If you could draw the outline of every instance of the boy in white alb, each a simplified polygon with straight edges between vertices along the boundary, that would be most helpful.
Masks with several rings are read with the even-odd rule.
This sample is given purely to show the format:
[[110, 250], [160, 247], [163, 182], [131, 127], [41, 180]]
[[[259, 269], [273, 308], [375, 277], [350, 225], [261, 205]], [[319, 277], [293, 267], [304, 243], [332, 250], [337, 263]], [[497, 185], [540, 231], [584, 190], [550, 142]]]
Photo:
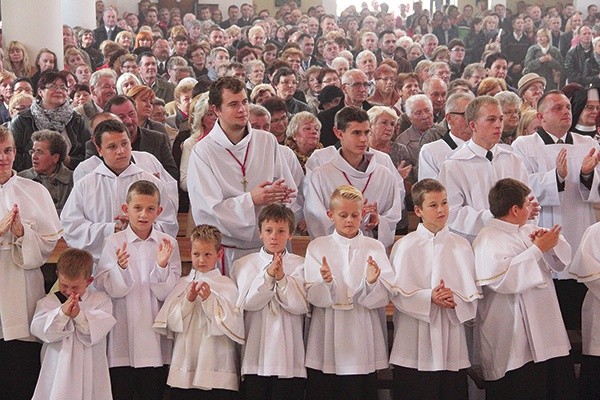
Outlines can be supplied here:
[[378, 238], [387, 248], [393, 244], [396, 226], [402, 215], [402, 205], [404, 198], [403, 186], [397, 184], [397, 171], [395, 176], [384, 166], [375, 161], [372, 153], [367, 153], [370, 128], [368, 113], [363, 110], [355, 107], [345, 107], [336, 114], [334, 131], [341, 144], [339, 151], [332, 155], [331, 160], [313, 170], [307, 177], [305, 184], [304, 214], [309, 234], [313, 238], [331, 234], [334, 228], [332, 222], [326, 217], [331, 193], [340, 185], [350, 185], [358, 189], [367, 201], [363, 210], [365, 219], [361, 225], [365, 235]]
[[470, 365], [464, 323], [476, 317], [477, 300], [481, 295], [475, 282], [475, 272], [473, 252], [467, 240], [450, 232], [446, 224], [449, 210], [445, 189], [437, 180], [425, 179], [416, 183], [411, 189], [415, 213], [423, 221], [416, 230], [400, 240], [393, 247], [390, 259], [396, 274], [392, 300], [397, 310], [394, 317], [394, 341], [389, 362], [394, 365], [394, 391], [396, 399], [458, 400], [467, 398], [467, 369]]
[[393, 272], [384, 247], [380, 241], [363, 236], [359, 228], [362, 220], [363, 196], [355, 187], [345, 185], [336, 188], [331, 197], [327, 214], [334, 224], [335, 230], [333, 234], [316, 238], [308, 245], [305, 261], [305, 278], [308, 301], [314, 306], [307, 340], [306, 365], [308, 369], [307, 399], [340, 400], [377, 400], [377, 380], [376, 371], [388, 367], [386, 322], [384, 308], [389, 302], [388, 284], [393, 280]]
[[170, 363], [171, 355], [171, 347], [167, 339], [154, 331], [152, 327], [155, 318], [163, 302], [177, 283], [181, 274], [181, 264], [178, 246], [175, 239], [153, 228], [153, 223], [161, 213], [159, 189], [152, 182], [141, 180], [130, 185], [127, 195], [127, 202], [122, 208], [129, 221], [127, 228], [106, 238], [104, 247], [97, 268], [96, 286], [113, 298], [114, 313], [117, 323], [109, 335], [108, 356], [113, 396], [115, 400], [132, 398], [135, 393], [141, 398], [151, 400], [161, 400], [165, 386], [167, 371], [165, 365]]
[[264, 208], [259, 215], [259, 229], [263, 247], [259, 253], [249, 255], [237, 260], [233, 265], [232, 276], [239, 288], [238, 307], [244, 310], [244, 318], [246, 330], [246, 341], [242, 353], [242, 370], [244, 399], [249, 400], [275, 400], [280, 399], [303, 400], [306, 374], [303, 329], [304, 315], [309, 311], [304, 286], [303, 258], [286, 252], [286, 245], [291, 238], [295, 224], [294, 214], [290, 209], [282, 205], [273, 204]]
[[[565, 267], [571, 260], [571, 248], [560, 234], [560, 226], [556, 225], [550, 229], [541, 228], [527, 223], [530, 212], [530, 188], [516, 179], [506, 178], [498, 181], [491, 189], [488, 198], [491, 213], [494, 217], [481, 231], [473, 243], [477, 281], [483, 291], [483, 299], [479, 301], [475, 337], [475, 348], [479, 350], [486, 387], [486, 398], [490, 400], [523, 399], [577, 399], [573, 363], [569, 355], [570, 345], [560, 311], [551, 275], [551, 268]], [[545, 257], [556, 258], [561, 262], [547, 263]]]
[[112, 301], [105, 293], [87, 289], [92, 281], [93, 258], [90, 253], [84, 250], [69, 248], [62, 253], [57, 262], [57, 271], [59, 291], [50, 294], [38, 301], [31, 328], [33, 334], [44, 341], [42, 367], [33, 400], [62, 400], [66, 399], [79, 400], [112, 400], [112, 395], [108, 388], [110, 384], [109, 371], [106, 353], [106, 337], [116, 321], [112, 314]]
[[182, 277], [164, 305], [156, 319], [154, 326], [158, 331], [174, 337], [174, 349], [167, 383], [170, 387], [170, 400], [234, 400], [238, 399], [239, 373], [236, 344], [244, 344], [243, 314], [234, 306], [239, 293], [234, 282], [228, 277], [222, 275], [216, 265], [223, 255], [221, 240], [221, 234], [217, 228], [209, 225], [200, 225], [193, 229], [191, 236], [191, 245], [192, 271], [188, 276]]
[[580, 399], [589, 400], [600, 398], [600, 354], [600, 344], [599, 340], [600, 330], [600, 247], [598, 243], [600, 236], [600, 223], [596, 223], [588, 228], [584, 233], [581, 243], [573, 259], [569, 272], [579, 283], [584, 283], [588, 290], [583, 303], [581, 317], [582, 321], [582, 351], [583, 357], [580, 375]]

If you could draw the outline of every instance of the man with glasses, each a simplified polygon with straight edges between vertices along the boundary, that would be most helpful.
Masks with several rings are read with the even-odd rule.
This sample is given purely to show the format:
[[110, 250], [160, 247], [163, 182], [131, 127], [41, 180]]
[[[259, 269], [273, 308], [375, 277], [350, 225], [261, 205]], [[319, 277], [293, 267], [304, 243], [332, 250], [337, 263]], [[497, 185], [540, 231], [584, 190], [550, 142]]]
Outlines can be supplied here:
[[465, 110], [470, 101], [474, 99], [473, 93], [455, 93], [446, 100], [445, 115], [449, 130], [441, 139], [423, 145], [419, 153], [418, 170], [418, 181], [427, 178], [437, 179], [442, 164], [452, 153], [466, 142], [471, 139], [472, 132], [465, 119]]
[[[578, 248], [584, 231], [596, 221], [593, 203], [600, 201], [598, 190], [600, 182], [600, 170], [598, 166], [600, 147], [592, 137], [570, 132], [572, 116], [571, 104], [566, 96], [559, 91], [552, 91], [541, 97], [536, 106], [541, 125], [537, 132], [532, 135], [519, 137], [512, 144], [515, 153], [523, 159], [528, 170], [532, 192], [540, 201], [541, 211], [539, 221], [539, 227], [550, 228], [556, 224], [563, 225], [562, 234], [573, 249]], [[578, 284], [567, 271], [553, 274], [554, 281], [565, 324], [567, 329], [581, 329], [581, 306], [586, 290], [584, 284]], [[593, 95], [596, 100], [595, 106], [599, 105], [597, 89]]]
[[297, 77], [293, 70], [286, 67], [284, 67], [277, 70], [274, 75], [272, 84], [276, 90], [277, 96], [281, 98], [285, 103], [288, 113], [292, 116], [295, 114], [303, 111], [314, 112], [307, 104], [298, 100], [293, 97], [296, 92], [298, 84]]
[[361, 108], [367, 112], [372, 106], [367, 100], [370, 83], [365, 73], [357, 69], [353, 69], [346, 72], [342, 77], [342, 90], [344, 94], [344, 98], [340, 102], [338, 106], [322, 112], [318, 114], [318, 118], [322, 125], [320, 140], [324, 147], [336, 144], [338, 140], [335, 135], [333, 130], [334, 126], [334, 119], [337, 112], [346, 106], [352, 106]]

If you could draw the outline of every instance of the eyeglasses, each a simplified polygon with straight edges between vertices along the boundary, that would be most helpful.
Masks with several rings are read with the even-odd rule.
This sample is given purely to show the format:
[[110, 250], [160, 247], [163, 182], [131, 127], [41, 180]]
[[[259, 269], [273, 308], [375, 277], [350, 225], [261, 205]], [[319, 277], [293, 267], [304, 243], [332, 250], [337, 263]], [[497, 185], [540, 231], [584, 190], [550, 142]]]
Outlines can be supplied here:
[[584, 105], [584, 110], [591, 111], [599, 111], [600, 113], [600, 105], [595, 106], [593, 105], [586, 105], [585, 107]]
[[458, 52], [465, 52], [465, 49], [463, 48], [454, 48], [452, 49], [451, 50], [451, 51]]
[[280, 81], [280, 84], [284, 85], [291, 86], [297, 85], [297, 82], [295, 81], [282, 81], [284, 80]]
[[353, 88], [363, 87], [366, 88], [370, 87], [370, 82], [356, 82], [352, 83], [347, 83], [347, 85]]
[[395, 78], [387, 77], [383, 78], [379, 78], [379, 80], [386, 82], [396, 81], [395, 80]]
[[31, 155], [43, 156], [46, 153], [42, 150], [38, 150], [40, 149], [34, 150], [35, 149], [31, 149], [27, 152]]
[[449, 114], [464, 116], [465, 114], [465, 112], [449, 112]]
[[62, 85], [50, 84], [48, 84], [44, 87], [47, 89], [65, 91], [69, 90], [68, 89], [66, 86]]

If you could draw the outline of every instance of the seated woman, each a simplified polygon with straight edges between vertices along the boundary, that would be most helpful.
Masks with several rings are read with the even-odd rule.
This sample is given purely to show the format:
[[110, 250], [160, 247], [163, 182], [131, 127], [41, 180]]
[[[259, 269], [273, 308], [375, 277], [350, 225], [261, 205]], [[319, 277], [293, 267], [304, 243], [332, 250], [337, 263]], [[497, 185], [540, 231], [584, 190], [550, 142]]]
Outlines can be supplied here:
[[516, 139], [517, 135], [516, 130], [519, 124], [520, 118], [521, 99], [514, 93], [509, 91], [503, 91], [494, 96], [499, 102], [504, 116], [503, 123], [501, 142], [510, 145]]
[[502, 79], [491, 77], [487, 77], [481, 81], [477, 89], [476, 94], [478, 96], [482, 96], [486, 95], [493, 96], [503, 91], [507, 90], [506, 82]]
[[190, 103], [192, 99], [192, 93], [195, 86], [194, 82], [187, 80], [188, 81], [183, 81], [176, 86], [174, 94], [176, 104], [175, 123], [176, 127], [179, 131], [186, 130], [190, 130], [190, 125], [188, 121], [190, 109]]
[[537, 129], [541, 126], [541, 122], [537, 117], [537, 110], [525, 110], [521, 115], [520, 121], [516, 131], [516, 137], [530, 135], [535, 133]]
[[393, 108], [397, 106], [399, 107], [398, 103], [401, 99], [401, 95], [397, 89], [397, 75], [394, 69], [388, 65], [384, 64], [378, 67], [374, 72], [375, 88], [373, 95], [366, 100], [370, 103], [376, 105], [391, 107]]
[[36, 70], [34, 66], [31, 64], [28, 53], [23, 44], [18, 41], [10, 41], [5, 51], [4, 69], [14, 73], [17, 78], [22, 77], [30, 77], [35, 74]]
[[294, 115], [289, 122], [286, 132], [287, 138], [284, 144], [291, 148], [295, 153], [302, 168], [305, 173], [305, 164], [308, 159], [316, 149], [324, 148], [319, 141], [320, 135], [321, 123], [315, 115], [309, 112], [304, 111]]
[[45, 71], [40, 77], [36, 101], [32, 104], [30, 109], [22, 112], [12, 121], [10, 128], [14, 135], [17, 152], [14, 165], [17, 172], [32, 167], [29, 151], [32, 147], [31, 135], [38, 130], [47, 129], [59, 132], [66, 139], [68, 146], [68, 151], [64, 161], [65, 166], [72, 170], [85, 158], [85, 144], [90, 138], [90, 132], [86, 126], [82, 116], [74, 111], [70, 103], [68, 96], [67, 80], [65, 74], [57, 71]]
[[37, 85], [40, 76], [44, 71], [49, 70], [57, 70], [57, 59], [56, 54], [47, 48], [42, 48], [38, 53], [35, 60], [35, 66], [37, 70], [35, 74], [31, 78], [32, 85], [34, 90], [37, 89]]
[[138, 118], [138, 124], [140, 128], [150, 129], [167, 134], [164, 124], [159, 123], [150, 119], [150, 117], [153, 111], [153, 106], [156, 96], [150, 87], [143, 85], [136, 85], [130, 89], [126, 94], [134, 100]]
[[137, 85], [141, 85], [141, 81], [137, 76], [132, 73], [125, 72], [117, 79], [116, 86], [117, 94], [121, 95], [125, 94], [133, 87]]

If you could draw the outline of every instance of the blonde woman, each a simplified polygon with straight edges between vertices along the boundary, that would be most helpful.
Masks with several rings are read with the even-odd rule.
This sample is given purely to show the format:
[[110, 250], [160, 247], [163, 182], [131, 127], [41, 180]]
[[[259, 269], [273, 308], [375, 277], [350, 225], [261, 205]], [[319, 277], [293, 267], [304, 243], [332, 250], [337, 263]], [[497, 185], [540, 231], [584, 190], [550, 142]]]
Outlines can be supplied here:
[[18, 77], [31, 77], [36, 71], [30, 60], [29, 56], [23, 44], [18, 41], [10, 41], [5, 51], [4, 68], [5, 69], [14, 73]]

